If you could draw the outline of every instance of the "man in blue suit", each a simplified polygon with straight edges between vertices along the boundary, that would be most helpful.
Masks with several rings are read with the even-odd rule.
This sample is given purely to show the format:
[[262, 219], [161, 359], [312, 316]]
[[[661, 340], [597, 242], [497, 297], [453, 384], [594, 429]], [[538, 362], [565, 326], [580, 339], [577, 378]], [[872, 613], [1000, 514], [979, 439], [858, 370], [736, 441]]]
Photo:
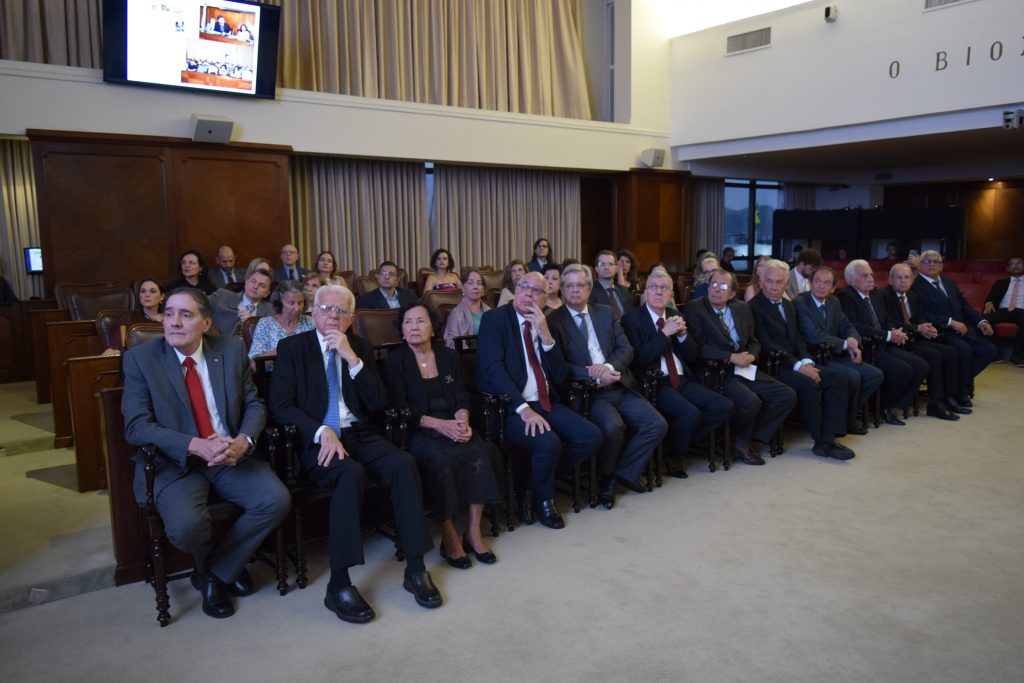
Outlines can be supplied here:
[[[482, 392], [509, 397], [506, 431], [508, 441], [530, 453], [532, 462], [529, 491], [534, 499], [538, 519], [549, 528], [560, 529], [565, 525], [554, 501], [556, 469], [561, 465], [567, 467], [581, 463], [596, 453], [603, 441], [600, 429], [561, 403], [555, 385], [565, 381], [568, 375], [563, 355], [548, 327], [544, 314], [536, 302], [547, 293], [546, 282], [541, 273], [526, 273], [518, 283], [512, 303], [489, 311], [482, 316], [478, 337], [478, 373]], [[522, 498], [524, 520], [530, 522], [533, 512], [528, 494]]]
[[[577, 263], [566, 267], [562, 274], [562, 290], [566, 305], [555, 309], [548, 314], [549, 327], [566, 360], [571, 380], [591, 380], [597, 385], [592, 394], [589, 418], [603, 433], [605, 441], [598, 461], [601, 477], [598, 501], [608, 509], [613, 508], [618, 484], [637, 493], [645, 491], [639, 480], [648, 460], [667, 432], [667, 422], [647, 400], [636, 391], [637, 382], [628, 368], [634, 352], [609, 306], [587, 303], [594, 283], [589, 269]], [[630, 439], [625, 439], [627, 428], [631, 433]]]
[[929, 250], [921, 255], [918, 275], [912, 287], [919, 297], [926, 321], [947, 330], [941, 341], [957, 350], [959, 361], [959, 395], [955, 398], [961, 406], [970, 408], [972, 404], [970, 398], [973, 387], [973, 379], [998, 357], [998, 353], [994, 345], [984, 337], [993, 335], [993, 329], [989, 322], [967, 302], [955, 281], [942, 276], [943, 258], [937, 251]]
[[[235, 612], [227, 593], [240, 597], [253, 592], [252, 581], [244, 567], [264, 538], [282, 522], [290, 510], [290, 494], [265, 462], [251, 456], [253, 445], [265, 423], [265, 410], [253, 384], [241, 340], [229, 337], [204, 336], [211, 326], [211, 307], [205, 295], [199, 289], [183, 288], [169, 294], [164, 311], [164, 338], [146, 343], [127, 351], [123, 356], [124, 390], [122, 404], [126, 440], [133, 445], [156, 445], [154, 501], [171, 543], [194, 557], [196, 568], [191, 584], [201, 592], [203, 612], [215, 618], [227, 618]], [[207, 505], [210, 489], [243, 509], [243, 514], [219, 540], [214, 540]], [[135, 472], [135, 494], [140, 503], [146, 499], [145, 473], [140, 465]]]

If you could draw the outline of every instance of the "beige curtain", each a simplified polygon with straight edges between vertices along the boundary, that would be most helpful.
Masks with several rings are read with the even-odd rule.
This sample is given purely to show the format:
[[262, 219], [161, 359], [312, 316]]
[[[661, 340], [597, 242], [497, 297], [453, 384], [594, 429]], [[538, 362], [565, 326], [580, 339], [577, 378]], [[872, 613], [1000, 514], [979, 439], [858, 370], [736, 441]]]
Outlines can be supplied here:
[[384, 259], [393, 260], [412, 274], [429, 260], [425, 172], [423, 164], [334, 158], [296, 155], [290, 159], [293, 239], [311, 268], [318, 253], [323, 250], [333, 251], [339, 270], [354, 270], [358, 276], [366, 274]]
[[499, 269], [513, 258], [530, 259], [533, 242], [539, 237], [547, 237], [551, 245], [553, 258], [559, 261], [567, 257], [579, 258], [581, 241], [580, 195], [578, 174], [518, 169], [447, 166], [440, 165], [435, 168], [434, 193], [434, 220], [438, 246], [449, 249], [457, 265], [492, 265]]
[[101, 0], [3, 0], [0, 4], [0, 59], [92, 68], [101, 68]]
[[788, 209], [795, 209], [814, 210], [816, 207], [816, 186], [810, 184], [786, 183], [783, 188], [783, 208]]
[[42, 297], [43, 293], [42, 275], [27, 275], [22, 262], [24, 247], [40, 246], [39, 222], [33, 174], [31, 149], [28, 140], [0, 140], [0, 274], [6, 278], [19, 298], [24, 300], [34, 296]]
[[720, 255], [724, 239], [724, 202], [725, 188], [723, 179], [692, 177], [689, 181], [689, 212], [690, 238], [688, 242], [688, 251], [684, 256], [689, 263], [695, 258], [696, 249], [703, 247], [711, 250]]

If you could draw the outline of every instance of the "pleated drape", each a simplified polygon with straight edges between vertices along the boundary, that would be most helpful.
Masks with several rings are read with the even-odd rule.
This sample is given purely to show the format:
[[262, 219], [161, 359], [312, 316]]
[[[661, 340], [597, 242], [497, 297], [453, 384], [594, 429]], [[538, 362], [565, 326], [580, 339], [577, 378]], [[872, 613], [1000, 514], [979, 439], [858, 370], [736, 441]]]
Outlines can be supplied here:
[[22, 261], [24, 247], [40, 247], [39, 221], [33, 173], [31, 149], [28, 141], [16, 140], [0, 140], [0, 269], [20, 299], [43, 295], [42, 275], [27, 275]]
[[720, 255], [724, 239], [724, 183], [723, 179], [692, 177], [689, 182], [689, 204], [690, 210], [689, 223], [692, 227], [689, 243], [689, 250], [684, 256], [688, 261], [694, 257], [697, 248], [706, 247]]

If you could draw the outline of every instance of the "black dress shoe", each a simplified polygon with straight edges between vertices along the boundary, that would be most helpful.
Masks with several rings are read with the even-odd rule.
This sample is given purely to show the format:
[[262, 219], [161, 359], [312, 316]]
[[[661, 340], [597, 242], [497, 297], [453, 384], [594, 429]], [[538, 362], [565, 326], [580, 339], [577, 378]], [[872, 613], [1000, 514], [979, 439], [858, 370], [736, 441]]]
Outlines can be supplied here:
[[848, 428], [848, 434], [855, 435], [864, 435], [868, 434], [868, 428], [857, 425]]
[[211, 574], [204, 575], [195, 570], [191, 576], [191, 584], [202, 594], [202, 608], [205, 614], [214, 618], [226, 618], [234, 615], [234, 607], [226, 593], [224, 584], [216, 577]]
[[472, 567], [472, 563], [468, 555], [464, 553], [461, 557], [453, 558], [448, 555], [446, 549], [443, 538], [440, 543], [440, 556], [445, 559], [448, 565], [458, 569], [468, 569]]
[[972, 408], [973, 404], [971, 399], [965, 395], [963, 396], [959, 396], [955, 399], [959, 405], [963, 408]]
[[666, 470], [669, 475], [675, 478], [684, 479], [689, 478], [684, 466], [681, 463], [670, 460], [666, 462]]
[[889, 409], [884, 409], [882, 415], [883, 413], [883, 418], [886, 424], [897, 426], [905, 426], [906, 423], [903, 420], [899, 419], [893, 411]]
[[962, 415], [970, 415], [973, 411], [969, 408], [964, 406], [956, 399], [952, 397], [947, 397], [946, 404], [950, 412]]
[[521, 520], [525, 525], [531, 525], [536, 521], [533, 513], [532, 492], [526, 491], [518, 498], [519, 508], [519, 512]]
[[234, 581], [226, 585], [227, 592], [236, 597], [244, 597], [250, 595], [254, 592], [254, 588], [252, 580], [246, 568], [243, 567], [241, 571]]
[[833, 440], [831, 441], [824, 441], [815, 443], [812, 452], [817, 455], [824, 457], [828, 457], [839, 460], [849, 460], [856, 456], [852, 450], [840, 444], [838, 441]]
[[741, 446], [735, 445], [733, 449], [733, 454], [737, 460], [749, 465], [763, 465], [766, 463], [755, 450], [746, 448], [746, 445]]
[[561, 529], [565, 526], [564, 521], [558, 510], [554, 500], [549, 498], [548, 500], [538, 501], [536, 510], [537, 518], [544, 526], [554, 529]]
[[647, 491], [646, 487], [642, 485], [639, 481], [632, 481], [613, 473], [612, 478], [626, 489], [635, 493], [646, 493]]
[[599, 492], [597, 498], [598, 503], [609, 510], [613, 509], [615, 502], [615, 497], [618, 487], [618, 482], [613, 476], [604, 476], [599, 483]]
[[933, 404], [929, 403], [927, 407], [926, 414], [944, 420], [953, 421], [960, 420], [959, 415], [951, 412], [944, 406], [940, 404]]
[[334, 593], [328, 591], [323, 602], [327, 608], [336, 614], [338, 618], [346, 622], [359, 624], [371, 621], [375, 616], [375, 612], [362, 597], [355, 586], [349, 585]]
[[467, 535], [464, 535], [462, 540], [463, 548], [467, 553], [472, 553], [478, 562], [486, 564], [492, 564], [496, 563], [497, 559], [494, 553], [491, 551], [480, 553], [475, 550], [469, 540]]
[[441, 594], [434, 584], [428, 570], [411, 574], [407, 574], [404, 579], [403, 586], [407, 591], [413, 594], [418, 605], [427, 608], [436, 608], [441, 606], [443, 601]]

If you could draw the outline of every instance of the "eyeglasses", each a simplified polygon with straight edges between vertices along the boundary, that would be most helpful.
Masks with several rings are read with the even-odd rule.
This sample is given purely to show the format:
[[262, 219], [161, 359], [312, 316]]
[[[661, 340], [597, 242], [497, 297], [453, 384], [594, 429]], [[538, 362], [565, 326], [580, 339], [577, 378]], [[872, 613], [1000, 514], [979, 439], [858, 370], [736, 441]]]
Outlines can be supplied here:
[[578, 290], [583, 289], [589, 286], [587, 283], [562, 283], [562, 289], [571, 290]]
[[942, 259], [935, 259], [930, 258], [926, 259], [921, 259], [921, 263], [925, 265], [940, 265], [943, 263]]
[[394, 271], [378, 271], [378, 274], [382, 277], [389, 278], [393, 277], [397, 277], [398, 273]]
[[645, 289], [654, 292], [667, 292], [672, 289], [672, 285], [662, 285], [648, 284]]
[[349, 316], [354, 314], [338, 306], [333, 306], [324, 304], [320, 304], [315, 307], [324, 313], [332, 313], [336, 314], [340, 316]]
[[521, 283], [517, 285], [517, 289], [521, 290], [530, 294], [534, 296], [538, 296], [543, 294], [547, 294], [547, 290], [543, 288], [534, 287], [527, 284]]
[[709, 283], [709, 289], [718, 290], [729, 290], [731, 286], [729, 283], [715, 282], [711, 282], [713, 283]]
[[597, 263], [597, 267], [613, 267], [617, 264], [616, 263], [615, 261], [602, 261], [604, 262], [599, 262]]
[[181, 266], [182, 265], [196, 266], [199, 265], [199, 264], [197, 260], [186, 260], [184, 259], [180, 261]]

